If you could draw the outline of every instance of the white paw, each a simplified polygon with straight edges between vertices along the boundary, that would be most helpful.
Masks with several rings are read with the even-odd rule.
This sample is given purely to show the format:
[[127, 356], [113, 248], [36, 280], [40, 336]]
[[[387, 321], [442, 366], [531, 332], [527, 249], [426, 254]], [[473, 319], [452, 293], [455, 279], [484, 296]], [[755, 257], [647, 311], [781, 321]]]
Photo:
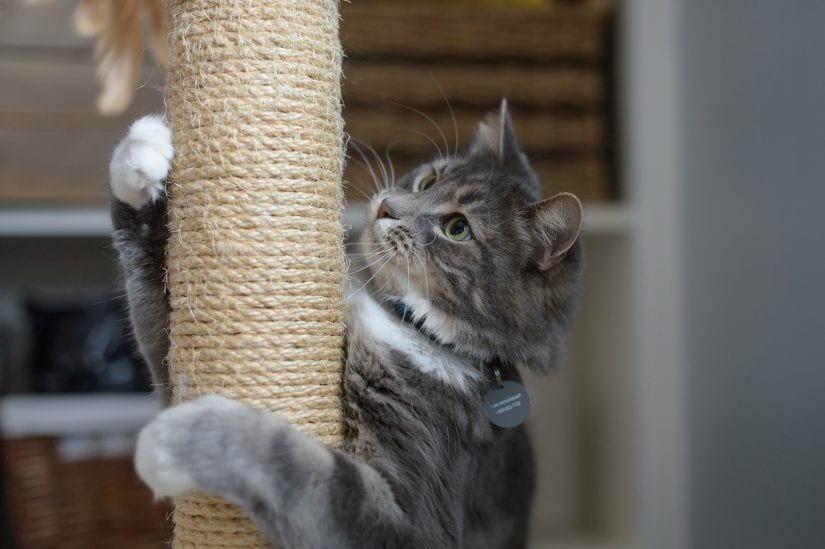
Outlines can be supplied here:
[[165, 425], [159, 419], [144, 428], [139, 434], [135, 456], [135, 465], [138, 475], [152, 490], [157, 499], [179, 496], [196, 488], [193, 480], [177, 461], [168, 440], [170, 433], [165, 432]]
[[174, 154], [171, 131], [162, 115], [150, 115], [139, 119], [131, 126], [127, 135], [115, 148], [110, 165], [110, 184], [115, 197], [137, 209], [149, 202], [157, 199], [163, 195], [165, 182]]
[[167, 409], [140, 432], [135, 453], [135, 466], [139, 476], [152, 490], [156, 498], [177, 497], [197, 488], [195, 481], [187, 471], [187, 465], [182, 457], [190, 448], [179, 447], [186, 434], [192, 432], [192, 426], [202, 414], [210, 410], [222, 413], [229, 413], [242, 407], [237, 403], [227, 398], [214, 395], [210, 395], [179, 405]]
[[180, 438], [181, 429], [185, 429], [186, 420], [197, 414], [189, 403], [167, 409], [141, 431], [138, 437], [135, 455], [135, 467], [139, 476], [152, 490], [156, 498], [175, 497], [195, 489], [195, 482], [186, 471], [174, 445]]

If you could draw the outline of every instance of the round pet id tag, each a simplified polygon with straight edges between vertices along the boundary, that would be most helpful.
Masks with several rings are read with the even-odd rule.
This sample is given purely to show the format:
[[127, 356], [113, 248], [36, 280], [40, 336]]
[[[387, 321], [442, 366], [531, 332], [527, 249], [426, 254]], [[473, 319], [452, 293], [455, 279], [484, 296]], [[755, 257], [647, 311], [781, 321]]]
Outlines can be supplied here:
[[485, 412], [489, 420], [495, 425], [505, 428], [513, 428], [524, 422], [529, 415], [531, 404], [525, 387], [520, 383], [513, 381], [504, 381], [501, 385], [493, 388], [488, 392], [485, 398]]

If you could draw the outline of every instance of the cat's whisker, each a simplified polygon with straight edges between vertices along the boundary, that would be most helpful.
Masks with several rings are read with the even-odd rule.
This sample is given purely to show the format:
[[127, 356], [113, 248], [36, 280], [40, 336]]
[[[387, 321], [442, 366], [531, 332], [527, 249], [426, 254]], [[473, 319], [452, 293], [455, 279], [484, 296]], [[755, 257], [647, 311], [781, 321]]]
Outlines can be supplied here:
[[362, 265], [366, 262], [371, 262], [377, 258], [382, 259], [388, 254], [393, 252], [389, 251], [374, 254], [367, 256], [354, 257], [352, 263], [354, 263], [358, 266]]
[[370, 240], [368, 241], [358, 241], [346, 243], [345, 242], [344, 246], [362, 246], [370, 248], [384, 245], [383, 249], [387, 250], [391, 248], [385, 245], [385, 243], [381, 243], [375, 240]]
[[372, 239], [368, 241], [366, 241], [350, 242], [345, 244], [345, 246], [356, 245], [373, 246], [377, 246], [381, 243], [373, 239]]
[[381, 242], [350, 242], [344, 245], [345, 249], [348, 246], [367, 246], [373, 251], [363, 252], [347, 252], [347, 255], [358, 256], [372, 255], [372, 254], [391, 251], [393, 247]]
[[442, 139], [445, 148], [444, 153], [441, 153], [440, 147], [436, 146], [436, 147], [441, 155], [446, 158], [449, 157], [450, 148], [445, 134], [441, 128], [430, 116], [423, 112], [419, 110], [409, 106], [397, 103], [398, 106], [405, 108], [413, 112], [418, 114], [424, 118], [431, 123], [434, 128], [438, 131]]
[[373, 168], [367, 157], [361, 148], [356, 140], [351, 138], [350, 140], [350, 144], [352, 147], [360, 157], [363, 163], [364, 167], [366, 167], [370, 174], [371, 175], [376, 192], [381, 192], [380, 179]]
[[454, 111], [448, 98], [443, 88], [435, 77], [433, 75], [433, 81], [439, 90], [445, 102], [449, 112], [451, 119], [453, 127], [454, 135], [454, 146], [453, 153], [456, 157], [458, 155], [459, 147], [459, 134], [458, 129], [457, 122]]
[[356, 158], [351, 159], [358, 165], [366, 169], [369, 175], [370, 181], [372, 185], [372, 194], [368, 194], [367, 192], [362, 189], [358, 189], [361, 194], [367, 201], [367, 202], [371, 201], [376, 192], [378, 192], [378, 186], [379, 184], [373, 171], [371, 166], [360, 159]]
[[360, 246], [364, 245], [373, 246], [377, 244], [376, 242], [370, 242], [366, 243], [358, 241], [351, 241], [353, 242], [349, 242], [343, 243], [344, 247], [356, 246]]
[[124, 292], [125, 293], [116, 293], [104, 298], [98, 299], [100, 300], [95, 300], [95, 304], [101, 305], [103, 304], [115, 302], [124, 300], [128, 297], [128, 293]]
[[350, 267], [357, 270], [353, 270], [347, 272], [350, 274], [358, 273], [362, 271], [368, 269], [373, 266], [387, 258], [391, 252], [374, 257], [368, 258], [357, 259], [350, 263]]
[[[347, 252], [347, 256], [359, 257], [363, 257], [368, 256], [375, 255], [393, 250], [392, 246], [385, 246], [372, 250], [374, 251], [360, 252], [357, 251]], [[359, 242], [354, 243], [349, 243], [354, 245], [357, 244], [362, 244]], [[373, 246], [376, 246], [376, 243], [369, 243]]]
[[391, 182], [392, 187], [395, 185], [396, 175], [393, 163], [390, 154], [392, 149], [399, 141], [392, 141], [385, 149], [385, 156], [390, 172]]
[[381, 158], [372, 146], [367, 143], [360, 140], [356, 140], [371, 153], [374, 158], [376, 162], [381, 175], [382, 175], [383, 186], [384, 190], [390, 186], [388, 178], [389, 176], [388, 172]]
[[386, 252], [391, 251], [391, 248], [384, 249], [371, 252], [351, 252], [346, 255], [353, 257], [360, 257], [360, 258], [378, 255]]
[[350, 275], [358, 273], [368, 269], [382, 261], [392, 255], [392, 252], [387, 252], [373, 261], [366, 265], [356, 270], [348, 272]]
[[404, 131], [416, 134], [426, 139], [433, 145], [436, 150], [439, 157], [446, 158], [448, 157], [446, 153], [442, 151], [440, 147], [435, 140], [425, 133], [418, 130], [412, 129], [404, 129]]
[[396, 266], [393, 272], [387, 279], [383, 285], [379, 288], [370, 293], [370, 297], [374, 297], [382, 292], [385, 287], [393, 280], [397, 272], [400, 264], [396, 261]]
[[361, 163], [366, 166], [368, 166], [373, 180], [374, 188], [378, 191], [381, 187], [382, 179], [383, 181], [381, 166], [379, 165], [375, 165], [373, 160], [369, 158], [364, 150], [367, 145], [364, 141], [355, 138], [351, 138], [351, 144], [354, 150], [357, 152], [361, 159]]
[[368, 202], [372, 200], [372, 196], [368, 194], [362, 189], [358, 187], [351, 187], [356, 191]]
[[370, 257], [374, 257], [378, 255], [382, 255], [391, 251], [392, 251], [392, 248], [383, 248], [372, 251], [364, 252], [350, 252], [345, 255], [352, 258], [361, 259]]
[[374, 272], [372, 276], [357, 289], [353, 294], [354, 295], [363, 290], [386, 266], [394, 258], [391, 256]]

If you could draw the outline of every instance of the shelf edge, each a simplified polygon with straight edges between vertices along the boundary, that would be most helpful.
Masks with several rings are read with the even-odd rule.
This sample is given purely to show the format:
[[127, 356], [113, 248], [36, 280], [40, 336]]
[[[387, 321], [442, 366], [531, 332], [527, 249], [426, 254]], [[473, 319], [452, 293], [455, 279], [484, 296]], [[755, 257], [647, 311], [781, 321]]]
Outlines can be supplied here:
[[8, 207], [0, 209], [0, 237], [45, 237], [54, 238], [77, 237], [105, 237], [111, 234], [112, 228], [108, 210], [100, 207], [67, 208], [55, 207], [33, 208], [15, 208]]
[[[111, 235], [112, 227], [108, 210], [100, 207], [70, 208], [49, 207], [45, 208], [0, 208], [0, 237], [29, 237], [52, 238], [83, 237], [107, 237]], [[622, 203], [585, 203], [584, 234], [621, 234], [629, 232], [633, 226], [633, 217], [629, 207]], [[364, 225], [366, 214], [366, 203], [359, 202], [348, 205], [344, 211], [343, 222], [353, 234], [360, 232]]]

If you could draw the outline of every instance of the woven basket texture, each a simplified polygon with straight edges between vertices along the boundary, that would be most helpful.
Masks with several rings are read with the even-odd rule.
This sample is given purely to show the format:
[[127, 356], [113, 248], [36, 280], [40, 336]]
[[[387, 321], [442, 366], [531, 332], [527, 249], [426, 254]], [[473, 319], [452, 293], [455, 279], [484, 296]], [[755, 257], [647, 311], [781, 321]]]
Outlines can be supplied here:
[[135, 549], [167, 547], [172, 531], [167, 517], [171, 511], [171, 505], [154, 503], [150, 490], [135, 475], [131, 457], [66, 460], [58, 450], [59, 440], [51, 437], [5, 439], [0, 444], [3, 454], [4, 496], [15, 528], [14, 535], [21, 548], [72, 548], [107, 549], [114, 548]]
[[[544, 185], [546, 196], [568, 190], [589, 201], [612, 199], [620, 195], [613, 175], [612, 50], [613, 0], [550, 1], [543, 7], [473, 5], [469, 3], [427, 2], [389, 2], [362, 0], [342, 4], [342, 41], [347, 54], [343, 82], [346, 128], [355, 140], [371, 145], [381, 156], [390, 149], [396, 174], [455, 147], [455, 141], [466, 144], [485, 113], [496, 108], [503, 97], [508, 99], [521, 144]], [[349, 201], [360, 201], [374, 188], [369, 172], [361, 164], [358, 154], [351, 151], [346, 174]]]

